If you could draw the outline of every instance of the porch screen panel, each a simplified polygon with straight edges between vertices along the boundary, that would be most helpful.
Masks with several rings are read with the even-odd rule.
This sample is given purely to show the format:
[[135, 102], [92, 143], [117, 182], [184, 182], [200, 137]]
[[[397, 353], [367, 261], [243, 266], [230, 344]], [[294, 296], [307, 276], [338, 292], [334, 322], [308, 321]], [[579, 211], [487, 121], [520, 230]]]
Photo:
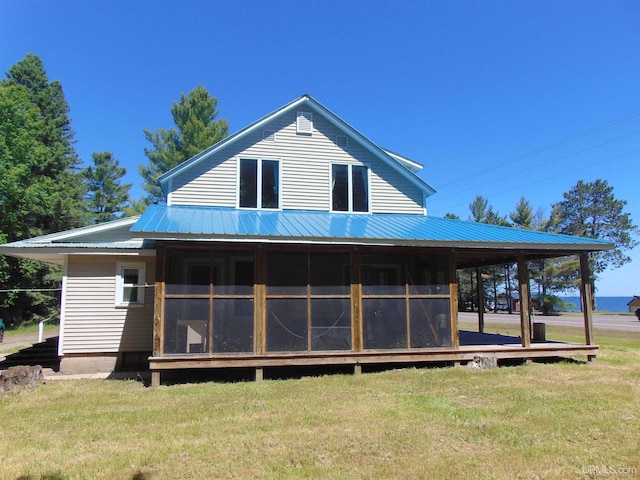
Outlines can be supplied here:
[[409, 255], [407, 263], [408, 271], [409, 295], [449, 295], [449, 282], [448, 257], [441, 255]]
[[310, 256], [310, 293], [313, 296], [328, 295], [350, 295], [350, 258], [348, 254], [317, 253]]
[[286, 253], [270, 253], [267, 257], [267, 295], [299, 295], [306, 296], [307, 284], [307, 255], [304, 253], [284, 254]]
[[405, 295], [404, 255], [363, 255], [362, 260], [362, 287], [363, 295]]
[[266, 345], [267, 351], [306, 351], [308, 347], [308, 336], [307, 303], [306, 299], [271, 299], [267, 300], [266, 317]]
[[253, 351], [253, 299], [235, 299], [215, 299], [213, 303], [213, 353], [247, 353]]
[[196, 299], [172, 298], [165, 300], [164, 345], [164, 352], [168, 354], [205, 353], [208, 349], [209, 327], [209, 299]]
[[175, 295], [209, 295], [209, 286], [211, 279], [211, 267], [210, 253], [206, 251], [195, 252], [191, 251], [175, 250], [169, 250], [167, 257], [166, 294]]
[[407, 348], [407, 332], [406, 309], [406, 302], [404, 298], [391, 298], [375, 299], [369, 298], [363, 300], [363, 345], [365, 349], [403, 349]]
[[449, 299], [420, 298], [418, 299], [410, 299], [409, 303], [410, 307], [410, 334], [411, 348], [421, 348], [451, 346], [451, 328]]
[[351, 320], [351, 306], [350, 299], [322, 299], [311, 299], [311, 349], [316, 351], [329, 350], [352, 350]]

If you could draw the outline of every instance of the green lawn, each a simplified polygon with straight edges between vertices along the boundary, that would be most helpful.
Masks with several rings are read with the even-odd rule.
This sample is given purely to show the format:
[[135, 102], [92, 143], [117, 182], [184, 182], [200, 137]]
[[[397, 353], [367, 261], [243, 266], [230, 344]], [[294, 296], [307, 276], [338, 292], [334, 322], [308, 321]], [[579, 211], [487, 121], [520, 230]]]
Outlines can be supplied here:
[[[569, 362], [504, 367], [488, 371], [473, 371], [465, 368], [407, 369], [360, 375], [338, 375], [258, 382], [182, 384], [150, 389], [135, 381], [58, 381], [0, 398], [1, 479], [201, 479], [205, 478], [334, 479], [515, 479], [640, 478], [640, 336], [621, 332], [595, 332], [602, 352], [594, 364]], [[548, 337], [582, 341], [579, 329], [549, 327]]]

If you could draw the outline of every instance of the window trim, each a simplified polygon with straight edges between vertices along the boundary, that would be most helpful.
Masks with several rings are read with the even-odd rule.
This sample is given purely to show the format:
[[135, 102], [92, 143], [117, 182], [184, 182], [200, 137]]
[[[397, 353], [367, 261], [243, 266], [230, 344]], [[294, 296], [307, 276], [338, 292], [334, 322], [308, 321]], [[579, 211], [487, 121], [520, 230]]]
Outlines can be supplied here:
[[[371, 167], [368, 163], [357, 164], [341, 162], [331, 162], [329, 170], [329, 205], [331, 213], [368, 214], [372, 212], [371, 191]], [[333, 205], [333, 169], [334, 165], [338, 165], [347, 166], [347, 186], [348, 206], [347, 210], [334, 210]], [[367, 192], [367, 211], [354, 211], [353, 208], [353, 174], [352, 176], [353, 167], [365, 167], [367, 174], [366, 184]]]
[[[132, 307], [142, 307], [145, 303], [146, 267], [146, 263], [142, 262], [117, 262], [116, 267], [116, 281], [115, 302], [115, 306], [127, 308]], [[138, 270], [138, 285], [124, 284], [124, 269], [133, 269]], [[138, 300], [135, 302], [124, 301], [124, 288], [137, 288], [138, 294]], [[142, 283], [139, 282], [142, 278]]]
[[[281, 210], [282, 200], [282, 160], [278, 158], [258, 157], [237, 157], [236, 180], [236, 208], [247, 210], [261, 210], [274, 211]], [[241, 187], [241, 164], [243, 160], [251, 160], [257, 162], [257, 178], [256, 207], [245, 207], [240, 205]], [[273, 208], [262, 207], [262, 165], [264, 161], [268, 161], [277, 162], [278, 166], [277, 184], [278, 188], [277, 202], [277, 206]]]

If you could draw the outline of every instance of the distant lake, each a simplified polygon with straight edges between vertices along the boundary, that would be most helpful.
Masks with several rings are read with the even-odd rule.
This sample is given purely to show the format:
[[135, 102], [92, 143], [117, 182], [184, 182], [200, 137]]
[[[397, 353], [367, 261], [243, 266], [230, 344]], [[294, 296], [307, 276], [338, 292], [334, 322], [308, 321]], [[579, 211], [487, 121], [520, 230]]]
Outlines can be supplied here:
[[[628, 313], [628, 308], [627, 303], [631, 301], [633, 297], [630, 296], [624, 297], [596, 296], [596, 311], [604, 311], [611, 312]], [[572, 307], [562, 310], [568, 312], [580, 312], [580, 297], [576, 296], [569, 297], [562, 297], [566, 302], [574, 304]]]

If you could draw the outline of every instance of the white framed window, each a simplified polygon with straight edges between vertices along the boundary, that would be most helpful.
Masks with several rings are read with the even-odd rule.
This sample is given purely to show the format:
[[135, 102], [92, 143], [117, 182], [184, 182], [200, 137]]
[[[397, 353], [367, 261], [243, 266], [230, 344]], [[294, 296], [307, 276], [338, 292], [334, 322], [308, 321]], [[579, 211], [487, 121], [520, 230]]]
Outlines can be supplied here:
[[116, 269], [116, 292], [115, 305], [119, 307], [140, 306], [144, 305], [146, 264], [144, 263], [138, 263], [118, 262]]
[[331, 165], [331, 211], [336, 212], [355, 212], [366, 213], [370, 212], [370, 206], [369, 167], [364, 165], [340, 164], [336, 163]]
[[297, 112], [296, 123], [296, 130], [298, 134], [302, 134], [311, 135], [313, 130], [313, 112]]
[[276, 159], [246, 158], [240, 158], [238, 164], [238, 208], [244, 208], [267, 209], [280, 209], [280, 161]]

